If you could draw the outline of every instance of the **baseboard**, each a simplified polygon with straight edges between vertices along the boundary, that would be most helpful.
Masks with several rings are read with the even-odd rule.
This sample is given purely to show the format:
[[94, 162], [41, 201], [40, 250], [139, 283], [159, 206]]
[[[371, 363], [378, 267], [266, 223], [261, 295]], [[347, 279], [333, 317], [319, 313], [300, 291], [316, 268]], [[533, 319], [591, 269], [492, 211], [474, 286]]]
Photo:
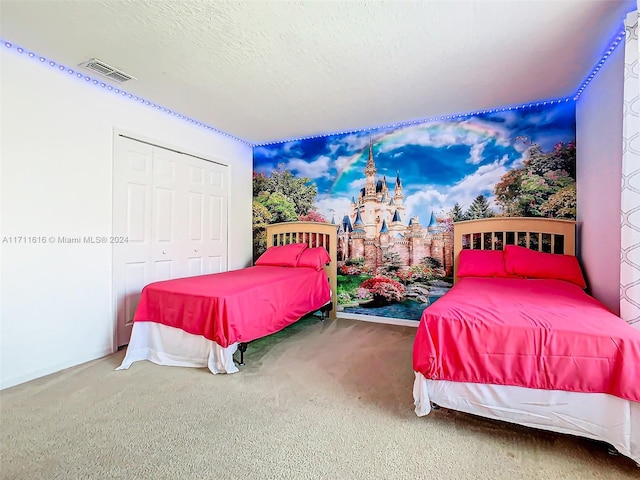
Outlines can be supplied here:
[[394, 325], [407, 326], [417, 328], [419, 323], [418, 321], [378, 316], [357, 314], [347, 313], [341, 312], [337, 312], [337, 318], [340, 318], [378, 323]]

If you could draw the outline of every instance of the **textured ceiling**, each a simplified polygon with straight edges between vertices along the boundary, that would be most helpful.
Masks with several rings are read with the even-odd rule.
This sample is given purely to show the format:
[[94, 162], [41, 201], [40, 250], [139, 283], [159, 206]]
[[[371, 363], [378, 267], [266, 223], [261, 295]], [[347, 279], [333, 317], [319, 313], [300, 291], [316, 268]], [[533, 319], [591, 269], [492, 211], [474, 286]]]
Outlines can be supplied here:
[[71, 68], [95, 57], [138, 78], [121, 86], [130, 92], [254, 144], [378, 126], [413, 120], [571, 96], [595, 66], [620, 26], [625, 13], [633, 9], [636, 1], [571, 0], [503, 1], [198, 1], [145, 0], [81, 1], [0, 1], [0, 23], [2, 38]]

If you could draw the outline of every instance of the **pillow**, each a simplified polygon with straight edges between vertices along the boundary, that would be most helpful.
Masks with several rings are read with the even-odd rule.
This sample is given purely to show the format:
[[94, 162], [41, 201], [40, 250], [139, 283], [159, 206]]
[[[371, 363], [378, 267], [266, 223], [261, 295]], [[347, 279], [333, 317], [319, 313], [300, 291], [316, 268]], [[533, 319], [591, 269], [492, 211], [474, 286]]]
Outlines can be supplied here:
[[479, 250], [465, 249], [460, 251], [458, 259], [459, 263], [457, 275], [461, 278], [464, 277], [509, 277], [505, 267], [504, 255], [502, 250]]
[[314, 268], [318, 270], [322, 269], [326, 264], [330, 262], [330, 257], [326, 249], [322, 247], [316, 247], [312, 248], [308, 248], [304, 250], [298, 260], [297, 267], [309, 267]]
[[300, 256], [307, 247], [307, 243], [294, 243], [280, 246], [274, 246], [270, 247], [256, 260], [255, 265], [272, 266], [296, 267]]
[[507, 245], [505, 248], [505, 265], [508, 273], [530, 278], [558, 279], [573, 283], [584, 289], [586, 285], [580, 265], [576, 257], [569, 255], [546, 253], [532, 250], [524, 247], [513, 245]]

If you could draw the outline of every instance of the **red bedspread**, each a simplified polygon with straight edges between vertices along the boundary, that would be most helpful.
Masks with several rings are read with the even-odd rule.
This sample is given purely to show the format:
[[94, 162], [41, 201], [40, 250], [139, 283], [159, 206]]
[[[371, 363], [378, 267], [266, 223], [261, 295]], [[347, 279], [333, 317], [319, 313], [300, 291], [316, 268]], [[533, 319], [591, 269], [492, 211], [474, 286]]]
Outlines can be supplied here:
[[225, 347], [236, 342], [248, 342], [278, 331], [299, 319], [307, 313], [317, 310], [330, 300], [330, 287], [325, 270], [317, 271], [311, 268], [292, 268], [269, 266], [256, 266], [234, 271], [177, 279], [153, 283], [144, 287], [133, 321], [151, 321], [178, 328], [192, 334], [201, 335]]
[[413, 369], [430, 379], [517, 386], [588, 393], [608, 393], [628, 400], [640, 402], [640, 331], [633, 328], [575, 285], [562, 281], [501, 278], [463, 278], [445, 296], [424, 310], [414, 343]]

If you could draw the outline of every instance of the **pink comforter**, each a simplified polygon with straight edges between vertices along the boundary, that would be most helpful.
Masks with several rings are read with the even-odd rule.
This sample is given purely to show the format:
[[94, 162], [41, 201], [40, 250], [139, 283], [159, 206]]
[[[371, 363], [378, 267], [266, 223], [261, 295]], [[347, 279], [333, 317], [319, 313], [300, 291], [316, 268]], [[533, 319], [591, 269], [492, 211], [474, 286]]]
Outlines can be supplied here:
[[520, 386], [532, 388], [594, 393], [606, 393], [640, 403], [640, 331], [633, 328], [575, 285], [563, 281], [502, 278], [463, 278], [445, 296], [424, 310], [414, 343], [413, 368], [429, 379]]
[[317, 310], [330, 300], [330, 288], [326, 273], [312, 268], [292, 268], [268, 266], [256, 266], [234, 271], [169, 280], [150, 284], [144, 287], [133, 321], [151, 321], [181, 329], [189, 333], [203, 336], [225, 347], [236, 342], [248, 342], [278, 331], [310, 312]]

